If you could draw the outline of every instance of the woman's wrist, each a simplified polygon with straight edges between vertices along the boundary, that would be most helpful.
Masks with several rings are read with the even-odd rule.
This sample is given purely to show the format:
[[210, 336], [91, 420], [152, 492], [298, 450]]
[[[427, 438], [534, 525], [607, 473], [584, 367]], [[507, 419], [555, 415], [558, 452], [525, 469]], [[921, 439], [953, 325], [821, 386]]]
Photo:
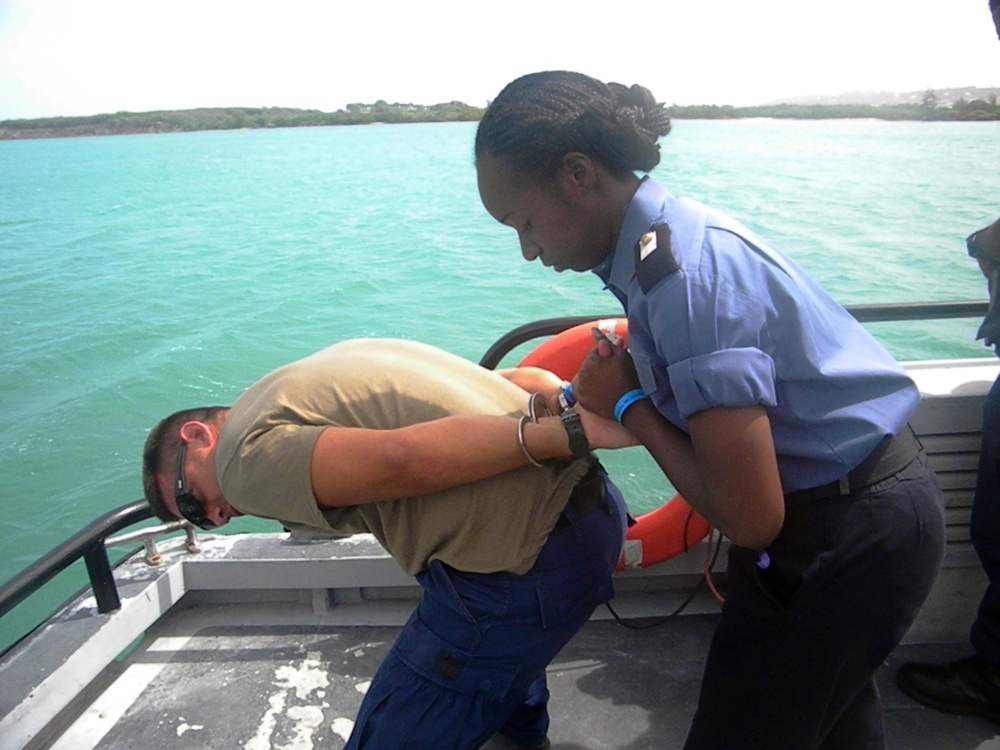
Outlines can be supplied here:
[[614, 408], [613, 413], [615, 420], [621, 423], [627, 410], [638, 402], [649, 398], [641, 388], [635, 388], [623, 394], [617, 401]]

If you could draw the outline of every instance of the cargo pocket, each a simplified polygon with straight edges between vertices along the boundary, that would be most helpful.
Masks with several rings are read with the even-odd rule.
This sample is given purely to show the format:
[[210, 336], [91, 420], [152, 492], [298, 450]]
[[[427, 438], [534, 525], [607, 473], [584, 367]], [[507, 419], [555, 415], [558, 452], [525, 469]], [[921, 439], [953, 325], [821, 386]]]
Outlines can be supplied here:
[[511, 665], [475, 658], [440, 639], [417, 618], [413, 618], [393, 647], [400, 660], [424, 678], [445, 689], [494, 701], [503, 701], [517, 673], [517, 668]]

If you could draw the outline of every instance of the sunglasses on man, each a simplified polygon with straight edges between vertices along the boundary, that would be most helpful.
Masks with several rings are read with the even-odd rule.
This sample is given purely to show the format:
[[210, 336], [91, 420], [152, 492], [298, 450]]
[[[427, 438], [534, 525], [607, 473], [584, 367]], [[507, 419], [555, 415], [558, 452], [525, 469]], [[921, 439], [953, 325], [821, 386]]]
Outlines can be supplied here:
[[215, 528], [216, 524], [206, 516], [204, 509], [199, 501], [187, 490], [184, 475], [184, 463], [186, 452], [186, 443], [181, 439], [177, 453], [177, 463], [175, 476], [174, 497], [177, 508], [183, 517], [194, 525], [204, 530]]

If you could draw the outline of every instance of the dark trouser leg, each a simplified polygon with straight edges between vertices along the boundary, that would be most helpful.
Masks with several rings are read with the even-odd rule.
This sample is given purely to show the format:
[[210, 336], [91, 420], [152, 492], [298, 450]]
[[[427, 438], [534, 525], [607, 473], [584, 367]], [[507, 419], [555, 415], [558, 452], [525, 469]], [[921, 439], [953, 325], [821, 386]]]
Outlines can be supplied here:
[[840, 717], [833, 725], [820, 746], [821, 750], [848, 750], [854, 748], [880, 748], [884, 746], [884, 735], [879, 694], [874, 679], [869, 679], [851, 702], [847, 705]]
[[503, 735], [527, 746], [537, 744], [538, 740], [548, 733], [549, 720], [547, 708], [549, 693], [544, 669], [541, 674], [530, 685], [521, 702], [509, 716], [500, 730]]
[[970, 640], [976, 654], [967, 658], [943, 664], [909, 663], [902, 665], [897, 673], [897, 685], [912, 699], [935, 709], [951, 713], [977, 715], [1000, 725], [1000, 466], [1000, 378], [991, 387], [983, 411], [982, 441], [970, 525], [970, 535], [989, 582], [980, 602], [977, 615], [970, 630]]
[[707, 661], [699, 703], [686, 746], [687, 750], [815, 750], [872, 750], [883, 747], [881, 716], [871, 676], [907, 631], [931, 587], [943, 554], [943, 510], [940, 490], [921, 453], [911, 465], [892, 478], [852, 496], [789, 505], [781, 534], [768, 551], [771, 563], [767, 569], [757, 568], [758, 553], [734, 546], [729, 555], [728, 594]]
[[418, 579], [424, 589], [424, 597], [379, 669], [360, 708], [354, 731], [346, 747], [350, 750], [427, 750], [471, 750], [479, 747], [498, 730], [520, 744], [531, 745], [544, 737], [548, 725], [547, 698], [537, 687], [547, 665], [592, 614], [597, 605], [612, 597], [611, 576], [621, 550], [624, 531], [621, 495], [609, 483], [610, 508], [598, 508], [550, 536], [531, 571], [525, 575], [464, 573], [435, 562]]
[[971, 628], [970, 639], [976, 653], [991, 664], [1000, 665], [1000, 465], [1000, 378], [991, 387], [984, 407], [983, 416], [982, 441], [970, 527], [970, 535], [989, 582], [980, 603], [976, 619]]

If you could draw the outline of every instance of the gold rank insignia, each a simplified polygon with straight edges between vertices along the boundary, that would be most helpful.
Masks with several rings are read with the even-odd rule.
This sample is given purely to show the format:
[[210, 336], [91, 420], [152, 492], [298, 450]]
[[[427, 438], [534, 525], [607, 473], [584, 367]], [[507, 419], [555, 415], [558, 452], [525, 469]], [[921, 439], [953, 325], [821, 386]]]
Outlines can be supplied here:
[[651, 253], [657, 249], [657, 238], [655, 232], [649, 231], [642, 236], [639, 241], [640, 257], [640, 261], [645, 260], [648, 256]]
[[670, 229], [668, 225], [664, 223], [654, 226], [640, 237], [634, 248], [636, 278], [643, 292], [647, 293], [663, 278], [680, 270], [680, 266], [673, 255]]

